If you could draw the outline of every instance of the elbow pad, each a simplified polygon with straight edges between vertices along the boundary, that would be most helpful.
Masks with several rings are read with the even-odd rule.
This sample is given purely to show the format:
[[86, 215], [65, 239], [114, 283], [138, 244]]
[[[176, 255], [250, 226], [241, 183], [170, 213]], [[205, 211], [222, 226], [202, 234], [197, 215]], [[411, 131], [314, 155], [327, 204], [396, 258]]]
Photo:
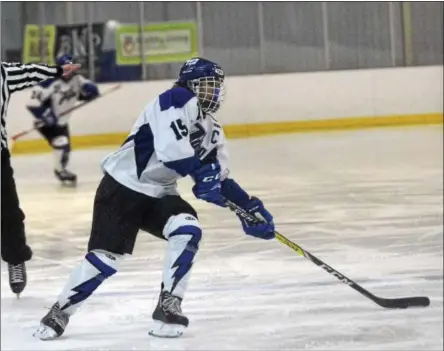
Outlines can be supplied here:
[[79, 100], [84, 100], [89, 101], [99, 96], [100, 95], [99, 92], [98, 87], [94, 84], [84, 84], [82, 87], [82, 92], [80, 96]]
[[165, 166], [175, 171], [183, 177], [184, 177], [190, 174], [196, 169], [198, 169], [201, 165], [200, 159], [195, 155], [194, 156], [178, 160], [165, 162], [164, 163]]

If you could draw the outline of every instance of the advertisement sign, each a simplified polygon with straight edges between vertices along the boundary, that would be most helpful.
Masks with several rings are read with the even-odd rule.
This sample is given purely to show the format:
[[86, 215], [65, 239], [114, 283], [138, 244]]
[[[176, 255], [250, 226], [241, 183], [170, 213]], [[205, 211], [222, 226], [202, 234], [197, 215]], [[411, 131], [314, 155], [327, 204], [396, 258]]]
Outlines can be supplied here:
[[[89, 29], [87, 24], [82, 24], [78, 25], [60, 25], [56, 26], [55, 44], [54, 53], [55, 57], [59, 57], [63, 55], [68, 54], [73, 57], [73, 61], [82, 65], [81, 71], [79, 73], [88, 77], [89, 75], [88, 68], [89, 70]], [[100, 23], [92, 24], [93, 59], [96, 74], [98, 74], [100, 69], [100, 59], [102, 52], [104, 29], [104, 24]]]
[[[197, 25], [193, 22], [163, 22], [165, 23], [148, 24], [143, 27], [143, 45], [145, 56], [145, 63], [155, 64], [162, 63], [166, 63], [183, 62], [194, 56], [198, 55]], [[140, 27], [137, 25], [120, 25], [116, 32], [116, 59], [118, 65], [141, 65], [140, 37]]]
[[[88, 62], [89, 56], [89, 29], [87, 24], [71, 25], [46, 25], [42, 27], [38, 25], [31, 24], [25, 26], [24, 42], [23, 49], [23, 62], [31, 63], [34, 62], [43, 62], [49, 64], [54, 64], [56, 58], [68, 53], [73, 57], [73, 61], [82, 65], [81, 74], [89, 77], [89, 66]], [[96, 71], [96, 75], [100, 68], [100, 57], [102, 53], [103, 38], [104, 32], [104, 24], [92, 24], [93, 56]], [[44, 33], [43, 42], [42, 41], [42, 28]], [[42, 58], [42, 49], [44, 52], [44, 58]]]
[[54, 64], [54, 48], [56, 29], [55, 25], [46, 25], [42, 27], [38, 25], [26, 25], [25, 28], [23, 50], [23, 62], [28, 63], [44, 62], [48, 64]]

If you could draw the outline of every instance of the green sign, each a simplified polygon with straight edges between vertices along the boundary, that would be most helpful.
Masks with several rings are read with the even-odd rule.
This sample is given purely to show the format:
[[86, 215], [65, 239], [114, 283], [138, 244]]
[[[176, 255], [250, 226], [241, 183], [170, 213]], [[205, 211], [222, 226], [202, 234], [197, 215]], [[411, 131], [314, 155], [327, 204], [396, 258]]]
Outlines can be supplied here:
[[[56, 29], [55, 25], [45, 25], [42, 29], [39, 25], [26, 25], [25, 27], [23, 51], [23, 62], [27, 63], [44, 62], [48, 64], [54, 64], [54, 48]], [[43, 43], [42, 40], [42, 30], [43, 28]], [[44, 58], [42, 58], [42, 50], [44, 55], [43, 54]]]
[[[155, 64], [164, 63], [182, 62], [198, 55], [197, 34], [197, 27], [195, 22], [165, 22], [164, 23], [148, 24], [143, 27], [143, 43], [145, 63]], [[140, 26], [136, 25], [121, 25], [116, 31], [116, 56], [118, 65], [141, 65], [140, 34]]]

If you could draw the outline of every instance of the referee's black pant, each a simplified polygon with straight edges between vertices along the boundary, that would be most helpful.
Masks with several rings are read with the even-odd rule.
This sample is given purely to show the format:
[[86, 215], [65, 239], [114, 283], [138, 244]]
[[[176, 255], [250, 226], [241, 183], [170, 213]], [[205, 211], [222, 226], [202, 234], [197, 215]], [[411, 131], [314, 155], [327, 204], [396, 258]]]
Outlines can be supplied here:
[[13, 176], [13, 170], [10, 161], [10, 153], [8, 149], [2, 148], [1, 153], [1, 253], [2, 259], [8, 263], [15, 265], [30, 260], [32, 255], [30, 247], [26, 244], [26, 240], [24, 224], [25, 216], [19, 205], [19, 201], [17, 193], [16, 186]]

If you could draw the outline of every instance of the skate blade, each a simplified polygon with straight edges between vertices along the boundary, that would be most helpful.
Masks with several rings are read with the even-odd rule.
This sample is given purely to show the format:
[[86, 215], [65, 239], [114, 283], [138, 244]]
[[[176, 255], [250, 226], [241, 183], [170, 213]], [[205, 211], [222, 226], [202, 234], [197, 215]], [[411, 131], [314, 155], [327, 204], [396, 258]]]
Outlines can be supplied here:
[[53, 340], [57, 338], [58, 336], [56, 332], [51, 328], [45, 325], [41, 324], [39, 328], [37, 330], [33, 335], [34, 337], [44, 341]]
[[177, 338], [181, 336], [186, 328], [185, 326], [176, 324], [166, 324], [162, 322], [158, 321], [154, 321], [153, 325], [149, 331], [149, 335], [156, 337], [163, 338]]
[[76, 188], [77, 186], [77, 182], [75, 181], [66, 181], [66, 180], [61, 182], [61, 186], [64, 188]]

